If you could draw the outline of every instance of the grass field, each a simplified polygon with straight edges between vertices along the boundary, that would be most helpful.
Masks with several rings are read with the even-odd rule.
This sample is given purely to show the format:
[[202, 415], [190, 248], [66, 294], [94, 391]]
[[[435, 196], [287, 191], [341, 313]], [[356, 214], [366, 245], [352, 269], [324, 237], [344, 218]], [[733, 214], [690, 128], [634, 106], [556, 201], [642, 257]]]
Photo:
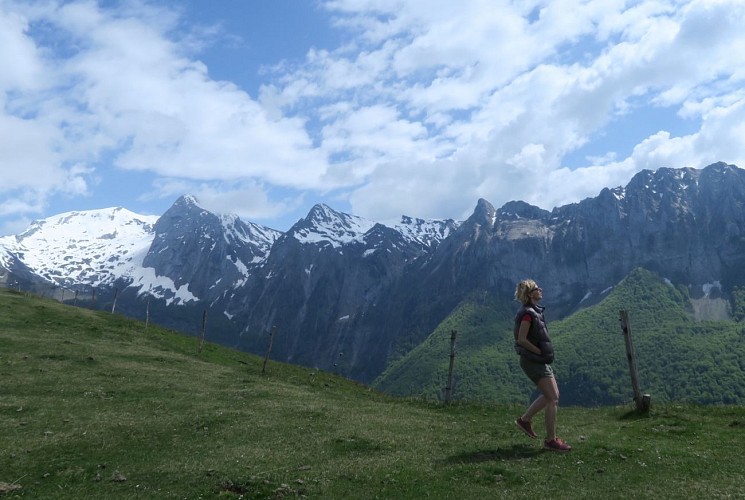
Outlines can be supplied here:
[[521, 435], [512, 422], [522, 407], [461, 403], [449, 406], [388, 397], [358, 384], [315, 370], [270, 362], [266, 374], [261, 374], [262, 359], [208, 343], [199, 355], [197, 339], [105, 313], [75, 308], [1, 289], [0, 293], [0, 498], [140, 499], [259, 498], [387, 499], [582, 498], [745, 498], [745, 407], [655, 406], [648, 416], [637, 415], [630, 407], [560, 408], [559, 434], [575, 447], [567, 455], [541, 451], [540, 442]]

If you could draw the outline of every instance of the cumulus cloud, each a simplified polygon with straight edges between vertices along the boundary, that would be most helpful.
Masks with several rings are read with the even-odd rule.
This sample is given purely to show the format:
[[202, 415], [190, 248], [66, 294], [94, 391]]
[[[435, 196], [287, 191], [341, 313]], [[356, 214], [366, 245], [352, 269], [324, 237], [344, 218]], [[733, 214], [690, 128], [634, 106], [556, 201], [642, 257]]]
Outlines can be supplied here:
[[[135, 12], [130, 4], [124, 11], [106, 10], [91, 2], [48, 3], [26, 6], [5, 2], [0, 8], [1, 44], [0, 98], [5, 106], [0, 121], [0, 163], [8, 174], [0, 190], [13, 197], [25, 190], [35, 191], [40, 200], [61, 192], [84, 196], [92, 169], [79, 169], [81, 162], [97, 164], [101, 176], [108, 167], [151, 172], [162, 178], [230, 182], [251, 179], [297, 189], [326, 189], [323, 176], [328, 166], [323, 152], [313, 145], [300, 116], [273, 116], [234, 83], [210, 79], [207, 66], [185, 52], [174, 32], [176, 16], [156, 16], [153, 8], [143, 5]], [[35, 34], [41, 25], [51, 31], [51, 41]]]
[[[382, 214], [390, 216], [403, 207], [421, 215], [437, 217], [468, 212], [479, 196], [498, 204], [514, 199], [523, 199], [547, 209], [597, 194], [602, 187], [625, 184], [639, 169], [666, 166], [703, 166], [719, 160], [743, 164], [745, 148], [735, 136], [742, 131], [741, 96], [745, 50], [732, 51], [745, 42], [739, 27], [745, 19], [745, 8], [741, 2], [723, 0], [680, 2], [593, 2], [571, 1], [522, 3], [522, 10], [505, 2], [469, 2], [434, 6], [429, 2], [371, 2], [360, 0], [338, 0], [327, 5], [337, 13], [354, 16], [356, 28], [367, 30], [358, 39], [371, 41], [365, 54], [387, 53], [390, 69], [380, 68], [376, 76], [387, 83], [377, 95], [399, 109], [409, 122], [422, 124], [430, 132], [425, 136], [402, 137], [407, 145], [390, 144], [386, 161], [369, 174], [365, 183], [350, 194], [353, 207], [365, 215]], [[613, 126], [624, 117], [651, 106], [677, 109], [681, 120], [700, 123], [700, 132], [674, 137], [669, 131], [672, 124], [661, 123], [653, 135], [636, 135], [637, 146], [628, 151], [607, 151], [601, 155], [587, 154], [584, 164], [563, 165], [564, 160], [603, 134], [613, 134]], [[409, 150], [430, 151], [431, 162], [406, 164]], [[334, 58], [348, 66], [349, 56], [344, 51], [327, 56], [327, 67]], [[365, 85], [355, 93], [367, 97], [377, 92], [375, 85]]]
[[[265, 80], [254, 97], [239, 82], [214, 79], [198, 51], [219, 36], [233, 37], [216, 27], [189, 25], [186, 6], [176, 10], [137, 0], [114, 7], [87, 1], [12, 2], [0, 2], [0, 161], [4, 176], [0, 212], [21, 216], [41, 210], [51, 196], [89, 196], [108, 169], [152, 174], [153, 184], [141, 187], [140, 198], [173, 197], [190, 191], [213, 209], [231, 211], [250, 219], [275, 217], [321, 195], [346, 202], [356, 214], [381, 221], [404, 214], [420, 217], [466, 217], [480, 196], [497, 205], [519, 198], [547, 209], [597, 194], [604, 187], [625, 184], [640, 168], [703, 166], [720, 160], [745, 166], [744, 128], [745, 6], [738, 0], [643, 1], [531, 0], [520, 2], [484, 0], [325, 0], [320, 5], [343, 40], [339, 46], [324, 49], [310, 46], [303, 60], [281, 61], [261, 72]], [[675, 121], [633, 128], [635, 115], [647, 109], [666, 109]], [[622, 125], [631, 145], [612, 141]]]
[[168, 178], [162, 178], [154, 182], [154, 189], [144, 194], [140, 197], [142, 201], [149, 201], [155, 198], [165, 197], [171, 199], [175, 199], [185, 194], [194, 195], [199, 201], [201, 205], [218, 213], [235, 214], [247, 220], [264, 219], [275, 219], [287, 213], [297, 209], [304, 199], [287, 194], [270, 196], [266, 186], [252, 181], [245, 181], [228, 183], [222, 182], [207, 182]]

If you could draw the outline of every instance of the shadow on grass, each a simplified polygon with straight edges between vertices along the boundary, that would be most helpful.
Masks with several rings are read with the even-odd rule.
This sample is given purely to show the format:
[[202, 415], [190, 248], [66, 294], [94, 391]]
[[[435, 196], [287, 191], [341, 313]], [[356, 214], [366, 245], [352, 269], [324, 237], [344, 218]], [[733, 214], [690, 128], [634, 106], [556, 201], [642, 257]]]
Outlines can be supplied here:
[[632, 409], [619, 417], [619, 420], [636, 420], [649, 419], [651, 416], [650, 411], [641, 411], [636, 409]]
[[505, 448], [499, 448], [492, 450], [482, 450], [458, 454], [445, 458], [442, 462], [448, 464], [479, 463], [492, 461], [513, 460], [517, 460], [535, 457], [543, 453], [543, 449], [532, 446], [524, 445], [512, 445], [511, 447]]

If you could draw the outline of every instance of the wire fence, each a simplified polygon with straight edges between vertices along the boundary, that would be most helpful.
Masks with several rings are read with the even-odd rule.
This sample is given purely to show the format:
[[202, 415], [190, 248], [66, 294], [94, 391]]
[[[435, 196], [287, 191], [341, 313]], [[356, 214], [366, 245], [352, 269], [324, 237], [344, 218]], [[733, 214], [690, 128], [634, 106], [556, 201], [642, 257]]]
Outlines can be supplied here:
[[[0, 287], [28, 295], [33, 295], [70, 305], [89, 309], [105, 311], [113, 313], [117, 312], [117, 300], [125, 287], [81, 285], [70, 287], [52, 283], [45, 283], [39, 282], [27, 283], [15, 278], [0, 274]], [[136, 304], [132, 304], [130, 296], [125, 304], [126, 310], [121, 312], [128, 317], [142, 320], [144, 324], [144, 329], [147, 329], [152, 317], [150, 294], [142, 294]], [[445, 387], [441, 390], [440, 399], [447, 403], [451, 402], [455, 397], [455, 392], [457, 384], [457, 377], [453, 370], [456, 356], [455, 339], [457, 333], [454, 329], [449, 335], [451, 342], [449, 353], [449, 368]], [[195, 335], [198, 341], [198, 353], [202, 353], [207, 333], [208, 308], [203, 308], [198, 323], [194, 324], [192, 331], [188, 333], [189, 328], [179, 328], [178, 331]], [[269, 330], [261, 333], [267, 337], [267, 343], [262, 373], [266, 371], [266, 365], [272, 351], [272, 345], [277, 329], [275, 325]], [[334, 363], [328, 370], [341, 376], [346, 376], [345, 371]]]
[[0, 287], [15, 291], [18, 293], [30, 294], [68, 304], [85, 306], [91, 308], [95, 308], [96, 303], [107, 296], [106, 292], [102, 292], [97, 287], [87, 286], [89, 287], [72, 288], [49, 283], [34, 283], [30, 284], [19, 280], [10, 278], [4, 280], [0, 279]]

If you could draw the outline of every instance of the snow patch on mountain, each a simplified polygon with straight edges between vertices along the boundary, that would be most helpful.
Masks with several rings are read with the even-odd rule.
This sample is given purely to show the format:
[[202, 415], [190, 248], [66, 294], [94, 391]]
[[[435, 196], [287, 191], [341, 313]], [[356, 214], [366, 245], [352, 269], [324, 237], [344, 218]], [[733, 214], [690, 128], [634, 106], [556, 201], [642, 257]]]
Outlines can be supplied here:
[[80, 212], [69, 212], [33, 222], [27, 230], [19, 235], [0, 238], [0, 245], [5, 251], [14, 255], [38, 275], [60, 285], [84, 284], [94, 286], [112, 281], [130, 273], [142, 263], [142, 257], [149, 247], [153, 236], [153, 225], [159, 217], [138, 215], [121, 207]]
[[430, 247], [437, 244], [448, 236], [458, 227], [459, 223], [452, 220], [427, 220], [418, 218], [414, 218], [403, 215], [399, 221], [383, 223], [383, 224], [396, 230], [407, 240], [412, 241]]
[[232, 245], [239, 243], [243, 246], [250, 246], [255, 248], [257, 252], [250, 262], [244, 263], [237, 259], [234, 263], [239, 263], [243, 270], [244, 275], [248, 277], [250, 273], [249, 266], [255, 265], [264, 261], [268, 255], [274, 243], [283, 233], [279, 231], [251, 222], [244, 221], [234, 214], [219, 214], [221, 223], [224, 229], [224, 239], [227, 244]]
[[185, 285], [178, 286], [168, 277], [156, 276], [154, 268], [143, 267], [143, 260], [151, 245], [154, 237], [154, 225], [160, 217], [136, 214], [126, 209], [117, 207], [97, 210], [68, 212], [33, 222], [26, 231], [19, 235], [0, 238], [0, 264], [7, 269], [11, 264], [11, 254], [41, 278], [60, 286], [80, 289], [109, 285], [120, 279], [132, 281], [132, 285], [139, 288], [138, 294], [149, 293], [170, 303], [177, 303], [198, 300]]
[[709, 297], [714, 289], [717, 289], [721, 294], [722, 288], [721, 282], [717, 280], [712, 283], [707, 283], [702, 285], [702, 289], [705, 296]]
[[131, 286], [139, 287], [138, 296], [148, 294], [160, 299], [164, 299], [167, 305], [191, 302], [200, 300], [190, 292], [187, 285], [178, 286], [169, 278], [165, 276], [156, 276], [154, 268], [144, 267], [140, 267], [133, 269], [130, 275], [133, 281]]
[[15, 237], [0, 237], [0, 267], [7, 269], [10, 265], [12, 258], [11, 254], [9, 252], [5, 247], [4, 242], [6, 239], [9, 241]]
[[358, 216], [338, 212], [323, 204], [313, 206], [308, 216], [290, 229], [289, 234], [303, 244], [329, 244], [333, 247], [337, 248], [354, 243], [362, 243], [364, 239], [364, 234], [373, 227], [375, 223]]
[[[323, 204], [313, 206], [308, 216], [291, 228], [288, 234], [304, 244], [330, 244], [333, 248], [338, 248], [352, 244], [366, 244], [366, 237], [378, 223], [358, 216], [338, 212]], [[425, 247], [434, 247], [460, 225], [453, 220], [428, 220], [403, 216], [398, 220], [379, 223], [398, 232], [405, 240], [419, 244]]]
[[[239, 288], [247, 283], [257, 268], [263, 265], [275, 243], [284, 233], [250, 222], [246, 222], [231, 214], [215, 214], [202, 207], [194, 196], [184, 195], [164, 216], [149, 216], [139, 215], [123, 208], [68, 212], [34, 222], [20, 235], [0, 238], [0, 266], [7, 269], [22, 265], [37, 276], [58, 286], [80, 290], [103, 286], [113, 286], [116, 282], [133, 287], [138, 295], [148, 294], [172, 304], [186, 303], [203, 299], [214, 290]], [[323, 204], [318, 204], [286, 234], [302, 243], [329, 246], [341, 253], [346, 245], [362, 245], [366, 256], [372, 255], [384, 241], [391, 241], [395, 247], [400, 241], [385, 232], [394, 230], [406, 241], [431, 249], [448, 236], [459, 224], [452, 221], [425, 220], [402, 216], [400, 220], [381, 224], [361, 217], [336, 211]], [[207, 258], [219, 250], [228, 265], [211, 284], [193, 280], [206, 264], [220, 266], [215, 260]], [[195, 259], [183, 245], [191, 246], [204, 260]]]

